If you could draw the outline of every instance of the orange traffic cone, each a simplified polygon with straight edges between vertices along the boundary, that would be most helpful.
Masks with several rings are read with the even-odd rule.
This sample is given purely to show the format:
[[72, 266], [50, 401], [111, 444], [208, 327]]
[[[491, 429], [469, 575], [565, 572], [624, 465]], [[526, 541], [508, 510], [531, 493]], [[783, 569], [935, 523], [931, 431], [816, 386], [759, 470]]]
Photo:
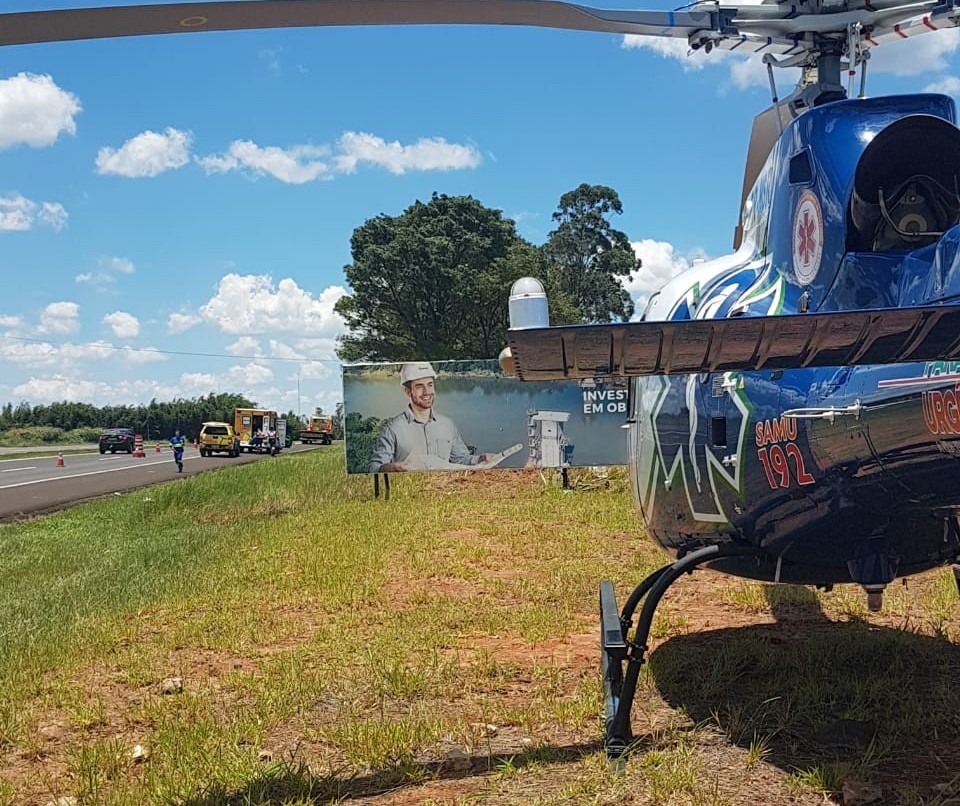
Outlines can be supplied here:
[[155, 445], [155, 453], [161, 453], [161, 449], [159, 443]]
[[195, 439], [194, 445], [194, 449], [199, 449], [199, 443], [198, 439]]
[[58, 458], [57, 460], [56, 467], [65, 467], [62, 451], [61, 450], [58, 454]]

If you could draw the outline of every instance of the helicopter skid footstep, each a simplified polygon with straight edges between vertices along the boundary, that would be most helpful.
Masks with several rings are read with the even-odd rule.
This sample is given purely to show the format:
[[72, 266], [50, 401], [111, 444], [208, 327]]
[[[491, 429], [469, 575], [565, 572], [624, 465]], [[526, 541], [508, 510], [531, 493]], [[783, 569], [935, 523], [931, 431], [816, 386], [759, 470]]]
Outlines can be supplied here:
[[[673, 563], [662, 567], [645, 578], [632, 592], [625, 603], [622, 612], [618, 613], [613, 583], [607, 579], [600, 583], [601, 668], [604, 688], [604, 706], [605, 747], [610, 762], [617, 762], [628, 753], [633, 742], [630, 715], [641, 668], [648, 650], [647, 644], [655, 610], [667, 589], [679, 578], [702, 564], [728, 557], [756, 555], [758, 551], [751, 547], [739, 545], [712, 545], [687, 554]], [[642, 607], [638, 623], [631, 640], [629, 635], [634, 613], [642, 601]], [[954, 567], [960, 585], [960, 566]]]

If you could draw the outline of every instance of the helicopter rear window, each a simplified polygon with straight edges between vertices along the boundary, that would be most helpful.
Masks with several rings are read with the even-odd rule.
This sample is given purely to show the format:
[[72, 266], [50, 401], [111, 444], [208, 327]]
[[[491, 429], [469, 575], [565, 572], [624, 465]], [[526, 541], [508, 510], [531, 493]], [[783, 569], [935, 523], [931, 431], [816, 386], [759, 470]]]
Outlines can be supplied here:
[[812, 182], [812, 169], [808, 152], [805, 150], [791, 158], [789, 168], [789, 180], [790, 184], [806, 184]]

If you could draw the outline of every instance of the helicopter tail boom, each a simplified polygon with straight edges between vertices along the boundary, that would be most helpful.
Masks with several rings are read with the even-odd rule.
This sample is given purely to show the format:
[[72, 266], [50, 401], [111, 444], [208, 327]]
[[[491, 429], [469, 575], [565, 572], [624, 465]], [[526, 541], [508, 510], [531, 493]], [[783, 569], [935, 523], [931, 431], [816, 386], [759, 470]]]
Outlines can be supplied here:
[[937, 305], [916, 307], [777, 316], [590, 325], [509, 330], [509, 343], [517, 376], [525, 380], [576, 379], [603, 376], [634, 376], [854, 365], [887, 364], [960, 359], [960, 305]]

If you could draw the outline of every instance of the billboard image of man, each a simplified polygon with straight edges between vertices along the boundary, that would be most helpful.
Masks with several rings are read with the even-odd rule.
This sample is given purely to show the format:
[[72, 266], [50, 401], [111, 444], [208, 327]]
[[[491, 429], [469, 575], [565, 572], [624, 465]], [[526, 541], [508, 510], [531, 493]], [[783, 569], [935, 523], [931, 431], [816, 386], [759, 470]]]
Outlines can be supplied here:
[[435, 383], [436, 373], [432, 365], [426, 362], [409, 362], [402, 365], [400, 380], [407, 402], [406, 408], [384, 424], [374, 445], [370, 468], [370, 473], [387, 473], [411, 470], [452, 469], [452, 465], [467, 468], [493, 461], [495, 457], [488, 454], [475, 455], [470, 452], [453, 420], [434, 411], [436, 395]]

